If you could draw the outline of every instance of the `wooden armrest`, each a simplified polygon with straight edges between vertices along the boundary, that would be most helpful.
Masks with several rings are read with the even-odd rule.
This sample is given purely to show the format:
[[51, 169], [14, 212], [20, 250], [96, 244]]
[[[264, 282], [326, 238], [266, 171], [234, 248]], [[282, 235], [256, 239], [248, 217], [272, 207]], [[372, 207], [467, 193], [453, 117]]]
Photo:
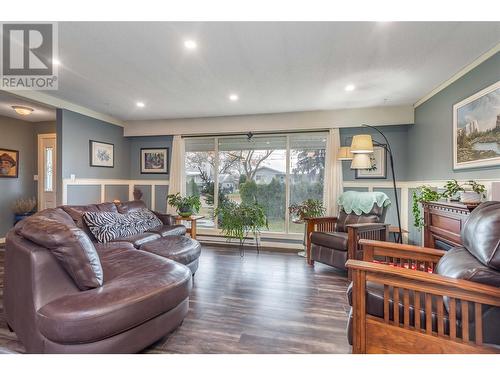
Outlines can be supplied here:
[[323, 222], [333, 222], [337, 221], [337, 217], [333, 216], [329, 217], [308, 217], [304, 218], [305, 221], [310, 222], [316, 223]]
[[[389, 265], [349, 259], [345, 265], [353, 271], [363, 271], [367, 273], [366, 280], [381, 283], [387, 282], [396, 284], [401, 287], [411, 290], [453, 297], [485, 304], [500, 306], [500, 288], [488, 285], [465, 280], [452, 278], [436, 274], [424, 272], [417, 272], [410, 269], [394, 267]], [[385, 276], [379, 279], [376, 275]]]
[[359, 232], [365, 230], [369, 231], [373, 230], [377, 230], [388, 229], [389, 225], [391, 224], [377, 223], [358, 223], [356, 224], [349, 224], [345, 226], [348, 228], [353, 228], [357, 230]]
[[411, 259], [413, 260], [437, 262], [446, 252], [446, 251], [435, 249], [403, 244], [380, 241], [364, 239], [360, 239], [359, 243], [362, 247], [366, 256], [364, 260], [368, 261], [373, 260], [373, 256], [385, 256], [397, 258]]

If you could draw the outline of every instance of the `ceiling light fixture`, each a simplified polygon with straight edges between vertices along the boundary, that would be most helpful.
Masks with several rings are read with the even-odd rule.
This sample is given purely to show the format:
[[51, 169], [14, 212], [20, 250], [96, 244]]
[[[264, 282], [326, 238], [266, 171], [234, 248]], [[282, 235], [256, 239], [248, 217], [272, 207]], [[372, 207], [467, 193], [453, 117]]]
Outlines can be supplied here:
[[351, 91], [355, 90], [356, 86], [355, 88], [355, 85], [351, 84], [349, 84], [345, 87], [345, 91]]
[[193, 40], [185, 40], [184, 43], [184, 47], [189, 50], [195, 50], [197, 47], [197, 43]]
[[12, 109], [18, 114], [24, 116], [30, 115], [34, 110], [33, 108], [22, 106], [12, 106]]
[[138, 102], [136, 103], [137, 107], [144, 108], [145, 106], [146, 105], [142, 102]]
[[233, 101], [237, 101], [239, 100], [239, 96], [236, 94], [230, 94], [229, 96], [229, 100], [235, 102]]

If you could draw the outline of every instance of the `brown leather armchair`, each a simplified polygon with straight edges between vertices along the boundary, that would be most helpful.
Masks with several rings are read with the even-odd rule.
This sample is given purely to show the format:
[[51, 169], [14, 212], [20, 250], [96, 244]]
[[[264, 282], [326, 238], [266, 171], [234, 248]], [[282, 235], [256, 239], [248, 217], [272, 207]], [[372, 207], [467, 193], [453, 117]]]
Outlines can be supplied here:
[[389, 224], [384, 224], [385, 218], [387, 211], [387, 207], [378, 207], [375, 203], [370, 212], [366, 214], [357, 215], [353, 212], [348, 214], [342, 209], [337, 217], [306, 218], [307, 225], [306, 244], [306, 253], [308, 264], [313, 265], [315, 261], [345, 270], [345, 264], [348, 259], [362, 259], [362, 251], [359, 245], [359, 240], [363, 238], [368, 239], [374, 239], [386, 241], [387, 237]]
[[463, 245], [448, 251], [379, 241], [361, 240], [364, 251], [363, 260], [348, 260], [347, 265], [352, 271], [353, 281], [348, 290], [348, 298], [351, 308], [347, 332], [349, 341], [353, 346], [353, 353], [500, 353], [500, 202], [486, 202], [477, 207], [470, 215], [461, 232]]

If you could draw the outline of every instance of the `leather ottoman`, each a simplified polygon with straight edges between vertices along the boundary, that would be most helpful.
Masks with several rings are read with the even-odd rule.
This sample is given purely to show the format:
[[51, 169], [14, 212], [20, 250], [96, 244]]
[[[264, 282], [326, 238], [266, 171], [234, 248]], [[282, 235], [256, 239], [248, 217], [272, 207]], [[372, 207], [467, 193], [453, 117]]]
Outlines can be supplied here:
[[164, 237], [144, 244], [139, 249], [145, 251], [173, 260], [184, 265], [191, 269], [193, 276], [198, 268], [199, 258], [201, 254], [201, 246], [199, 242], [188, 237], [177, 235]]

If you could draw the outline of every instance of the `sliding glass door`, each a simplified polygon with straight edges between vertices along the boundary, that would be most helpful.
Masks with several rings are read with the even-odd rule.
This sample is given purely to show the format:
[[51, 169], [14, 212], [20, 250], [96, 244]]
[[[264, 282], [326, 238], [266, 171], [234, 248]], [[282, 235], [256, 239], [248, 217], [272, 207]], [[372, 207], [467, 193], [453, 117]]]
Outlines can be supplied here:
[[292, 224], [286, 208], [292, 203], [299, 203], [306, 199], [323, 199], [323, 185], [325, 158], [326, 132], [283, 135], [255, 135], [249, 139], [247, 136], [235, 136], [186, 139], [186, 194], [191, 195], [200, 195], [202, 202], [202, 214], [208, 218], [201, 223], [201, 227], [217, 229], [217, 224], [213, 217], [214, 207], [229, 200], [248, 203], [256, 202], [263, 207], [269, 222], [269, 232], [278, 233], [303, 233], [303, 225]]

